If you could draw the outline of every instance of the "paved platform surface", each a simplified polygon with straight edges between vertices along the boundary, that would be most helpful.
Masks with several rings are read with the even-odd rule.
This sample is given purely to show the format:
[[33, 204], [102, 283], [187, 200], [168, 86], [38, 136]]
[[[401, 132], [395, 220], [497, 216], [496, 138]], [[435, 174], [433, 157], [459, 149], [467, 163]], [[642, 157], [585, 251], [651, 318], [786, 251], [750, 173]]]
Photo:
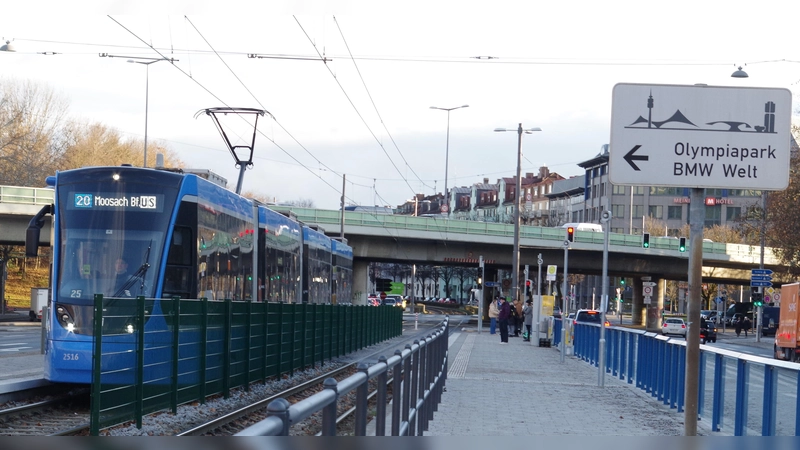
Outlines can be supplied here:
[[[588, 363], [571, 356], [560, 362], [560, 352], [555, 348], [539, 347], [512, 336], [507, 344], [501, 344], [499, 334], [491, 335], [485, 330], [480, 334], [475, 330], [466, 328], [451, 337], [448, 379], [441, 403], [424, 435], [431, 436], [524, 436], [529, 435], [552, 436], [568, 435], [589, 436], [682, 436], [684, 432], [684, 413], [670, 408], [634, 386], [606, 374], [603, 388], [598, 386], [598, 369]], [[697, 434], [720, 436], [720, 433], [712, 433], [699, 421]]]

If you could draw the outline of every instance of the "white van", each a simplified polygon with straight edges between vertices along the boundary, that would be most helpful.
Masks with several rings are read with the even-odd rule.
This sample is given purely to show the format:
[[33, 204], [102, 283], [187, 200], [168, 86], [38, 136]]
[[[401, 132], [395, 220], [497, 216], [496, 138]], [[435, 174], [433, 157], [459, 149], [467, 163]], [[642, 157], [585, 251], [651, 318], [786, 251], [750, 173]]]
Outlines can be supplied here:
[[586, 231], [603, 232], [602, 226], [600, 224], [588, 223], [567, 223], [562, 226], [562, 228], [567, 228], [572, 227], [576, 230], [581, 231]]

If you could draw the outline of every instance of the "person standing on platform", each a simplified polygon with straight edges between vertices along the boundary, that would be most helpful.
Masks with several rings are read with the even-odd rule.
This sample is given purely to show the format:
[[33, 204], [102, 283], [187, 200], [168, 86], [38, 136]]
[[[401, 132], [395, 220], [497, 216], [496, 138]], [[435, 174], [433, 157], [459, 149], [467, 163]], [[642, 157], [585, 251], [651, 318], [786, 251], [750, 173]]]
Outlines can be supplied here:
[[514, 336], [518, 337], [522, 334], [523, 316], [523, 304], [521, 299], [515, 300], [513, 305], [514, 311], [512, 311], [512, 315], [514, 322]]
[[505, 299], [501, 298], [500, 302], [498, 318], [501, 338], [501, 344], [507, 344], [509, 335], [509, 319], [511, 316], [511, 305]]
[[499, 314], [499, 298], [495, 296], [495, 299], [490, 303], [489, 308], [488, 314], [490, 321], [490, 334], [495, 334], [496, 332], [497, 318]]
[[524, 341], [530, 341], [532, 334], [532, 321], [533, 313], [532, 300], [528, 299], [523, 309], [522, 314], [524, 318], [524, 323], [526, 331], [523, 335]]

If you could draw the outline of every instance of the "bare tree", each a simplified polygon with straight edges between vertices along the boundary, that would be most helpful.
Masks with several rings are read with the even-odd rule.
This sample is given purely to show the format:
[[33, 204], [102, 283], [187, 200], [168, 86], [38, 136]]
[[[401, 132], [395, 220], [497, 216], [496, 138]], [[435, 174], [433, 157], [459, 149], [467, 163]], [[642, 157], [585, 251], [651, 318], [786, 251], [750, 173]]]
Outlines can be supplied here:
[[307, 198], [302, 198], [295, 200], [294, 200], [287, 203], [293, 206], [305, 208], [314, 208], [315, 206], [313, 199]]
[[[129, 164], [138, 166], [142, 166], [144, 162], [143, 141], [123, 139], [119, 131], [99, 123], [86, 123], [72, 122], [66, 127], [67, 145], [60, 166], [61, 170], [88, 166]], [[184, 164], [169, 149], [158, 143], [152, 144], [148, 142], [149, 151], [155, 149], [155, 151], [164, 155], [165, 167], [179, 167]]]
[[4, 79], [0, 81], [0, 184], [28, 186], [43, 186], [45, 177], [55, 173], [64, 149], [61, 131], [67, 111], [67, 102], [53, 92], [51, 88], [41, 84]]

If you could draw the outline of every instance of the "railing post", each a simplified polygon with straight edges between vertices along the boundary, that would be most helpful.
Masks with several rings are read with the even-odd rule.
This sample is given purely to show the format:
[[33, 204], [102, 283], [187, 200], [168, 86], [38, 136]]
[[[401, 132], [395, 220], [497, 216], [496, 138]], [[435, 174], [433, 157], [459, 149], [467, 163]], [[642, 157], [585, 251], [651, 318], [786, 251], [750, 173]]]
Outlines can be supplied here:
[[[385, 370], [377, 376], [377, 404], [375, 420], [376, 420], [376, 436], [385, 436], [386, 414], [387, 390], [386, 386], [388, 378], [388, 365]], [[379, 364], [387, 366], [387, 358], [383, 355], [379, 357]]]
[[224, 398], [227, 399], [230, 397], [231, 347], [232, 333], [232, 299], [225, 299], [224, 338], [223, 346], [225, 350], [223, 357], [223, 390]]
[[[411, 419], [410, 403], [411, 398], [416, 396], [416, 387], [412, 379], [412, 363], [415, 356], [415, 352], [412, 345], [406, 344], [405, 348], [410, 352], [408, 356], [404, 361], [403, 378], [403, 412], [402, 410], [403, 422], [407, 425], [406, 433], [407, 437], [412, 435], [413, 422]], [[414, 345], [418, 347], [418, 341], [414, 340]]]
[[[392, 396], [392, 415], [391, 436], [399, 436], [401, 417], [401, 406], [405, 404], [402, 380], [402, 371], [404, 364], [404, 359], [402, 359], [402, 351], [398, 349], [393, 354], [401, 358], [399, 362], [394, 367], [392, 371]], [[404, 411], [403, 416], [408, 415]]]
[[426, 391], [426, 372], [425, 367], [427, 351], [428, 348], [427, 343], [428, 338], [424, 338], [419, 344], [420, 345], [414, 365], [414, 383], [417, 387], [417, 395], [411, 397], [415, 404], [416, 420], [417, 429], [414, 435], [421, 436], [424, 430], [424, 422], [426, 418], [424, 399]]
[[734, 436], [744, 436], [746, 424], [748, 404], [748, 391], [749, 367], [745, 360], [739, 359], [737, 361], [736, 399], [736, 403], [734, 425]]
[[93, 309], [93, 335], [94, 339], [92, 366], [92, 383], [90, 407], [90, 436], [98, 436], [100, 428], [100, 412], [102, 408], [101, 402], [102, 394], [102, 378], [101, 374], [102, 368], [102, 324], [103, 298], [102, 294], [96, 294], [94, 297]]
[[723, 355], [715, 354], [715, 364], [713, 398], [713, 406], [711, 427], [712, 431], [720, 431], [723, 416], [724, 396], [724, 374], [725, 372], [724, 359]]
[[180, 328], [180, 297], [174, 296], [172, 299], [172, 311], [173, 316], [172, 325], [173, 325], [172, 334], [171, 365], [171, 383], [170, 404], [172, 413], [177, 415], [178, 401], [178, 388], [179, 366]]
[[336, 430], [337, 408], [338, 400], [338, 382], [333, 378], [327, 378], [323, 384], [324, 389], [331, 390], [335, 393], [336, 400], [332, 403], [324, 407], [322, 413], [322, 428], [321, 432], [323, 436], [336, 436]]
[[137, 296], [136, 301], [136, 311], [135, 320], [137, 337], [136, 344], [135, 390], [135, 410], [134, 414], [136, 418], [137, 429], [141, 429], [143, 425], [142, 418], [144, 414], [143, 410], [144, 396], [143, 390], [144, 380], [144, 364], [145, 332], [144, 327], [146, 322], [145, 311], [145, 296]]
[[762, 419], [762, 436], [775, 436], [776, 418], [777, 388], [777, 380], [778, 372], [774, 366], [764, 365], [764, 389]]
[[275, 416], [280, 418], [283, 426], [280, 435], [283, 436], [289, 436], [290, 423], [289, 412], [290, 403], [285, 398], [279, 398], [269, 403], [267, 408], [268, 416]]
[[201, 326], [200, 335], [200, 371], [199, 376], [200, 384], [199, 395], [201, 404], [205, 404], [206, 395], [207, 373], [207, 361], [208, 357], [207, 353], [208, 327], [209, 316], [208, 313], [208, 299], [204, 297], [200, 299], [201, 305], [201, 315], [200, 322]]
[[249, 392], [251, 379], [251, 358], [252, 334], [252, 303], [251, 299], [246, 299], [246, 324], [244, 352], [245, 354], [244, 358], [245, 368], [244, 387], [245, 391]]
[[369, 378], [368, 373], [369, 366], [366, 363], [362, 362], [357, 365], [357, 371], [363, 373], [365, 377], [364, 381], [356, 388], [355, 424], [355, 436], [365, 436], [366, 434], [368, 399]]

